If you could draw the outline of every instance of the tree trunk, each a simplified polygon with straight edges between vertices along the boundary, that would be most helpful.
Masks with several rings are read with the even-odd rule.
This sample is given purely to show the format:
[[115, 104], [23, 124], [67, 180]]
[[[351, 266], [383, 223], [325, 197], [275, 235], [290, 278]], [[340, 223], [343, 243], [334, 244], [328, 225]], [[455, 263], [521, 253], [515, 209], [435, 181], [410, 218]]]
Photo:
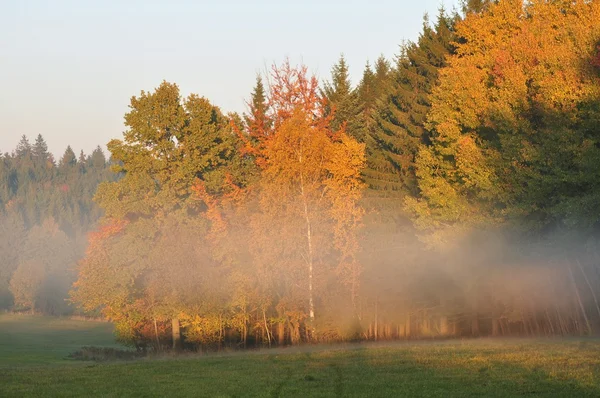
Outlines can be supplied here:
[[271, 346], [271, 337], [270, 332], [267, 321], [266, 317], [266, 313], [264, 307], [263, 309], [263, 319], [264, 323], [265, 331], [267, 335], [268, 343], [270, 349]]
[[506, 335], [509, 334], [508, 325], [507, 319], [502, 317], [499, 319], [500, 329], [502, 335]]
[[219, 334], [218, 351], [221, 351], [222, 345], [222, 343], [224, 339], [224, 331], [222, 319], [222, 316], [223, 315], [219, 314]]
[[401, 323], [399, 323], [398, 326], [398, 337], [401, 338], [406, 338], [405, 331], [405, 324]]
[[593, 298], [598, 315], [600, 316], [600, 305], [599, 305], [597, 297], [591, 283], [580, 262], [576, 259], [575, 261], [578, 266], [591, 293]]
[[283, 322], [279, 322], [277, 325], [278, 344], [279, 346], [283, 346], [285, 343], [285, 325]]
[[178, 318], [173, 318], [172, 321], [172, 334], [173, 350], [177, 351], [181, 350], [182, 346], [181, 337], [180, 327], [180, 323]]
[[443, 336], [447, 336], [449, 332], [448, 321], [448, 317], [446, 316], [441, 316], [440, 321], [440, 335]]
[[494, 317], [492, 317], [492, 336], [496, 337], [497, 336], [499, 335], [499, 322], [498, 318]]
[[476, 337], [480, 335], [479, 322], [478, 316], [479, 315], [475, 314], [472, 319], [471, 326], [471, 332], [473, 337]]
[[377, 341], [379, 336], [379, 331], [378, 312], [378, 301], [376, 301], [375, 306], [375, 314], [374, 333], [374, 340]]
[[244, 320], [242, 335], [242, 340], [244, 349], [247, 348], [247, 339], [248, 335], [247, 322]]
[[570, 277], [576, 296], [578, 302], [587, 327], [588, 335], [592, 335], [592, 330], [591, 325], [586, 313], [585, 308], [581, 299], [573, 273], [571, 265], [569, 261], [567, 259], [567, 261]]
[[311, 331], [314, 337], [315, 331], [315, 321], [314, 323], [315, 315], [314, 307], [313, 288], [313, 257], [312, 234], [312, 230], [307, 201], [304, 190], [303, 177], [300, 173], [301, 193], [303, 201], [304, 213], [306, 225], [307, 247], [308, 251], [307, 255], [308, 271], [309, 308], [309, 315]]
[[548, 324], [548, 328], [551, 335], [556, 335], [552, 320], [549, 313], [547, 308], [546, 307], [545, 312], [546, 317]]
[[157, 321], [155, 317], [154, 316], [153, 320], [155, 336], [156, 346], [156, 350], [159, 351], [160, 349], [160, 342], [158, 332]]
[[430, 319], [426, 311], [425, 313], [425, 310], [422, 314], [421, 319], [422, 319], [421, 326], [421, 335], [425, 337], [431, 337], [431, 328]]

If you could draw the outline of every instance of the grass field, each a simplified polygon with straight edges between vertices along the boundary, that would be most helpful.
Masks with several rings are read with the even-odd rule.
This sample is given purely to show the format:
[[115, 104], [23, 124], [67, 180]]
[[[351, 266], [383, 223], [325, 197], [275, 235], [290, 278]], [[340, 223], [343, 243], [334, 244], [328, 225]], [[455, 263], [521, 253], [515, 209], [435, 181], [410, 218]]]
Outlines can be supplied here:
[[128, 362], [106, 362], [98, 363], [69, 360], [66, 355], [85, 345], [114, 346], [111, 324], [31, 316], [0, 315], [0, 397], [43, 396], [194, 396], [237, 397], [255, 396], [274, 397], [300, 396], [345, 397], [399, 397], [483, 397], [545, 396], [554, 397], [600, 397], [600, 340], [484, 340], [349, 345], [329, 347], [315, 346], [202, 356], [191, 355], [176, 357], [147, 358]]

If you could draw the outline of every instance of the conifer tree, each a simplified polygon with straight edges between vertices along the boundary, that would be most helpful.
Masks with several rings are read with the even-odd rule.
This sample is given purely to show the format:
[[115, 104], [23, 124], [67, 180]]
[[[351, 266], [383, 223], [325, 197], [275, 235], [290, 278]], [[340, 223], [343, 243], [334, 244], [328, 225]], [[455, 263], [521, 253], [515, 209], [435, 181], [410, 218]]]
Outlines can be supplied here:
[[32, 149], [32, 152], [34, 157], [38, 163], [44, 165], [49, 158], [48, 147], [44, 139], [40, 133], [36, 139], [35, 143]]
[[272, 126], [272, 123], [268, 114], [269, 110], [269, 107], [264, 86], [261, 75], [257, 75], [256, 79], [256, 83], [252, 93], [251, 98], [247, 105], [249, 113], [244, 115], [244, 120], [248, 133], [253, 141], [256, 142], [266, 135], [268, 135]]
[[357, 87], [357, 92], [361, 106], [362, 113], [366, 116], [370, 116], [373, 114], [379, 95], [379, 93], [375, 86], [375, 75], [371, 67], [370, 62], [367, 61], [364, 69], [362, 78]]
[[89, 163], [91, 168], [95, 170], [99, 170], [100, 171], [105, 169], [106, 167], [107, 161], [103, 151], [100, 146], [97, 146], [92, 153], [90, 159]]
[[31, 145], [28, 139], [25, 135], [22, 135], [21, 139], [17, 145], [15, 152], [17, 157], [19, 158], [23, 158], [30, 155], [32, 150]]
[[431, 106], [430, 95], [437, 82], [439, 69], [446, 65], [445, 59], [452, 51], [453, 34], [452, 30], [453, 20], [441, 9], [435, 25], [431, 27], [427, 17], [424, 18], [423, 30], [417, 42], [405, 44], [397, 60], [397, 64], [393, 73], [394, 80], [385, 100], [379, 110], [377, 127], [374, 133], [378, 155], [377, 169], [379, 173], [373, 178], [371, 187], [385, 191], [393, 195], [416, 194], [415, 158], [420, 146], [428, 142], [428, 135], [424, 125], [427, 114]]
[[363, 139], [366, 145], [366, 150], [367, 166], [362, 170], [363, 179], [371, 191], [378, 188], [376, 182], [380, 177], [381, 169], [386, 168], [387, 162], [379, 148], [376, 139], [377, 119], [380, 106], [391, 86], [391, 69], [388, 61], [381, 55], [376, 61], [373, 69], [367, 61], [362, 78], [356, 90], [358, 98], [359, 108], [359, 123], [363, 131]]
[[337, 64], [333, 66], [331, 73], [331, 81], [325, 82], [322, 95], [326, 100], [325, 110], [326, 116], [333, 115], [331, 126], [334, 130], [338, 130], [345, 126], [345, 132], [360, 142], [364, 142], [366, 133], [360, 118], [360, 109], [358, 93], [352, 88], [349, 73], [349, 68], [343, 55], [341, 55]]
[[70, 145], [68, 145], [64, 153], [59, 162], [59, 167], [65, 170], [73, 166], [77, 163], [77, 159], [75, 154]]
[[600, 6], [594, 2], [559, 2], [508, 0], [492, 4], [483, 14], [470, 14], [457, 27], [457, 34], [461, 37], [456, 54], [449, 59], [449, 66], [441, 72], [440, 85], [434, 90], [428, 124], [431, 134], [431, 145], [420, 149], [416, 162], [420, 196], [416, 199], [407, 198], [407, 206], [415, 214], [416, 225], [431, 233], [433, 240], [443, 242], [456, 235], [457, 230], [513, 221], [527, 230], [552, 230], [557, 227], [585, 231], [595, 227], [600, 219], [596, 186], [597, 177], [598, 137], [590, 126], [598, 121], [598, 74], [590, 65], [600, 32], [596, 22], [600, 16]]

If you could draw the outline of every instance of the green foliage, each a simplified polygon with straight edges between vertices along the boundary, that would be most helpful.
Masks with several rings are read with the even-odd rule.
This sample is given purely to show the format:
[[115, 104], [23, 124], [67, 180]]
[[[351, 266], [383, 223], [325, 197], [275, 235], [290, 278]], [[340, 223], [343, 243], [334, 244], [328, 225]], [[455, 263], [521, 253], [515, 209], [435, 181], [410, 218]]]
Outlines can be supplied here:
[[421, 148], [416, 161], [420, 198], [407, 201], [418, 225], [437, 235], [444, 229], [452, 236], [452, 230], [499, 223], [506, 223], [543, 236], [545, 231], [563, 230], [592, 232], [600, 220], [600, 209], [597, 205], [598, 160], [600, 156], [597, 132], [590, 126], [599, 120], [598, 101], [598, 76], [592, 68], [593, 51], [600, 33], [594, 19], [600, 16], [600, 9], [596, 3], [567, 4], [537, 1], [524, 5], [519, 2], [508, 0], [489, 5], [483, 14], [471, 14], [457, 28], [458, 46], [433, 95], [428, 127], [431, 131], [431, 145]]
[[[117, 177], [111, 173], [103, 153], [99, 146], [89, 157], [82, 155], [78, 161], [71, 148], [67, 148], [57, 167], [43, 137], [39, 134], [32, 146], [24, 135], [13, 153], [0, 156], [0, 308], [10, 308], [13, 304], [13, 296], [8, 289], [11, 278], [14, 291], [18, 296], [15, 308], [28, 308], [58, 314], [68, 310], [65, 300], [66, 294], [73, 279], [72, 267], [76, 255], [82, 253], [85, 242], [85, 233], [96, 223], [102, 212], [92, 199], [99, 181], [112, 181]], [[41, 266], [40, 280], [34, 284], [32, 272]], [[45, 224], [49, 218], [56, 221]], [[13, 274], [18, 270], [14, 279]]]
[[[218, 192], [222, 187], [227, 173], [238, 178], [243, 174], [233, 168], [233, 164], [244, 165], [233, 161], [239, 157], [237, 138], [231, 130], [228, 119], [206, 99], [193, 94], [182, 102], [177, 85], [164, 82], [152, 93], [142, 92], [140, 96], [131, 98], [130, 112], [125, 117], [127, 129], [122, 140], [112, 140], [108, 145], [114, 163], [113, 170], [124, 177], [117, 182], [101, 184], [95, 197], [108, 217], [122, 218], [127, 217], [150, 217], [185, 208], [189, 203], [193, 183], [198, 179], [204, 181], [211, 192]], [[241, 184], [245, 181], [234, 181]]]
[[345, 127], [346, 133], [360, 142], [365, 142], [367, 133], [363, 118], [361, 118], [361, 110], [358, 90], [352, 88], [349, 73], [349, 69], [343, 54], [337, 64], [333, 66], [331, 73], [331, 82], [326, 82], [322, 91], [322, 95], [326, 100], [326, 115], [332, 115], [331, 128], [335, 131]]
[[377, 126], [372, 130], [376, 148], [371, 162], [376, 166], [370, 184], [371, 188], [381, 191], [381, 195], [401, 196], [405, 194], [415, 195], [417, 191], [415, 169], [415, 158], [420, 146], [428, 144], [429, 134], [425, 127], [426, 116], [431, 107], [430, 96], [438, 80], [438, 71], [446, 65], [446, 57], [452, 53], [453, 29], [454, 20], [442, 8], [437, 18], [435, 25], [431, 26], [428, 19], [424, 19], [422, 31], [417, 42], [403, 45], [392, 74], [393, 78], [386, 95], [379, 106], [377, 116]]
[[[97, 201], [106, 212], [103, 229], [93, 235], [87, 257], [80, 267], [79, 280], [73, 293], [74, 299], [86, 309], [99, 308], [116, 323], [120, 338], [128, 343], [147, 342], [159, 338], [154, 330], [145, 330], [144, 326], [151, 322], [163, 323], [177, 316], [184, 309], [202, 302], [202, 287], [210, 288], [220, 286], [210, 277], [219, 278], [208, 253], [195, 253], [202, 247], [206, 247], [206, 223], [197, 215], [207, 207], [194, 193], [194, 187], [201, 183], [209, 194], [221, 195], [232, 186], [245, 186], [251, 178], [253, 166], [239, 151], [240, 143], [229, 122], [239, 125], [241, 121], [237, 115], [225, 116], [207, 100], [194, 94], [182, 101], [177, 85], [163, 82], [155, 91], [131, 98], [130, 112], [125, 117], [128, 128], [124, 135], [124, 140], [113, 140], [108, 145], [114, 164], [113, 169], [122, 175], [120, 181], [101, 183], [96, 196]], [[120, 225], [118, 220], [127, 220], [126, 224]], [[263, 101], [257, 100], [258, 107]]]
[[[1, 306], [63, 314], [65, 293], [74, 276], [69, 266], [83, 253], [86, 232], [92, 229], [84, 259], [80, 262], [72, 299], [88, 311], [101, 312], [115, 322], [119, 340], [140, 347], [151, 344], [158, 350], [181, 330], [185, 343], [204, 348], [230, 344], [281, 345], [316, 338], [333, 340], [492, 335], [590, 334], [599, 331], [597, 239], [600, 222], [600, 104], [600, 3], [533, 0], [463, 1], [464, 18], [441, 11], [432, 25], [426, 17], [418, 41], [404, 44], [393, 67], [382, 57], [365, 68], [361, 82], [353, 88], [343, 55], [320, 90], [318, 80], [288, 63], [272, 70], [267, 88], [258, 76], [245, 115], [226, 114], [201, 96], [181, 97], [178, 85], [164, 82], [153, 91], [131, 98], [124, 137], [110, 142], [112, 174], [100, 147], [87, 156], [68, 147], [56, 164], [41, 135], [32, 146], [24, 136], [13, 153], [0, 156], [0, 298]], [[425, 242], [440, 250], [423, 251]], [[314, 375], [305, 375], [303, 381], [318, 381]], [[468, 255], [454, 248], [446, 242], [461, 246]], [[370, 189], [363, 200], [363, 184]], [[500, 253], [508, 245], [511, 255]]]
[[[248, 135], [253, 139], [253, 144], [257, 144], [258, 140], [266, 135], [268, 131], [272, 128], [272, 121], [269, 116], [269, 109], [270, 109], [261, 75], [257, 75], [256, 84], [251, 95], [251, 99], [247, 104], [248, 110], [248, 114], [244, 114], [243, 119], [247, 128]], [[239, 129], [241, 132], [242, 128], [240, 123]]]

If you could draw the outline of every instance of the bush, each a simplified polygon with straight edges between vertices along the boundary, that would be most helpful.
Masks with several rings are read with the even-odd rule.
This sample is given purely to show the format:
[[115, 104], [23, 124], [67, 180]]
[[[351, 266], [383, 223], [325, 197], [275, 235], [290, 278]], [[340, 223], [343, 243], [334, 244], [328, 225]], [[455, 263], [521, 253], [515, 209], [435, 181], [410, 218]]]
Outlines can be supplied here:
[[88, 361], [95, 361], [99, 362], [103, 361], [122, 360], [132, 360], [144, 356], [144, 354], [137, 351], [125, 350], [114, 348], [102, 347], [86, 346], [73, 353], [69, 354], [69, 358], [77, 360]]

